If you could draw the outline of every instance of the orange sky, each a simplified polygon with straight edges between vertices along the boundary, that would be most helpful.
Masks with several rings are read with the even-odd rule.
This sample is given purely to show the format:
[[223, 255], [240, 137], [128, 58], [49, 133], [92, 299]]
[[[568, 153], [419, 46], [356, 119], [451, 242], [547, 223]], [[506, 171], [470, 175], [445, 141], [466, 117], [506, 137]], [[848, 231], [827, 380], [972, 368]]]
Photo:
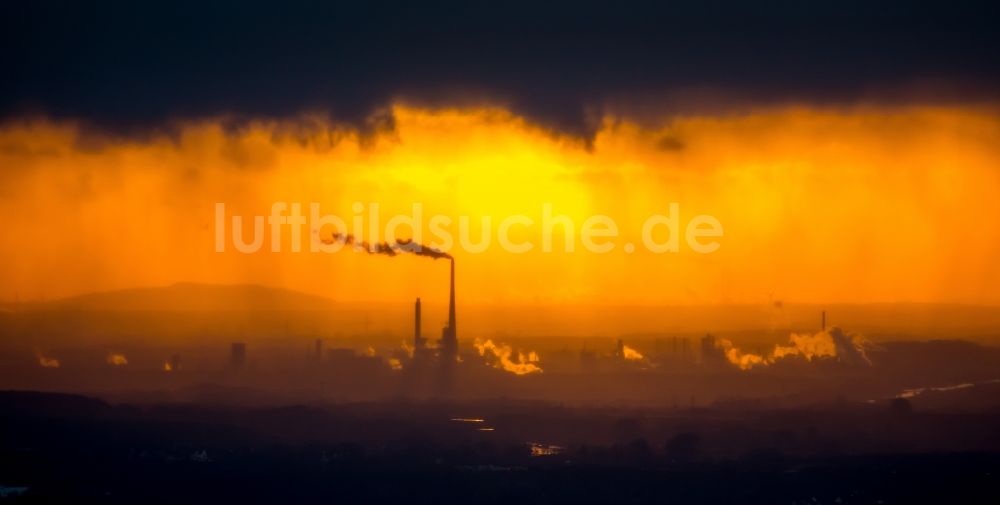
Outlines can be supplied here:
[[[562, 236], [555, 237], [556, 252], [509, 253], [495, 246], [482, 253], [456, 252], [462, 302], [649, 303], [757, 303], [771, 299], [804, 302], [938, 301], [1000, 304], [1000, 117], [994, 109], [936, 108], [772, 109], [747, 115], [672, 119], [656, 129], [608, 119], [592, 144], [547, 132], [502, 110], [430, 110], [396, 107], [396, 128], [359, 141], [355, 134], [316, 126], [317, 121], [260, 122], [227, 134], [217, 122], [180, 124], [177, 138], [113, 139], [66, 124], [40, 121], [9, 124], [0, 130], [0, 205], [6, 228], [0, 239], [0, 299], [48, 299], [87, 292], [179, 282], [258, 283], [320, 294], [339, 300], [408, 300], [417, 295], [445, 300], [447, 264], [421, 258], [312, 253], [214, 252], [214, 204], [224, 202], [230, 215], [267, 215], [273, 201], [320, 202], [324, 211], [350, 219], [354, 202], [379, 202], [383, 219], [422, 203], [425, 215], [469, 216], [474, 224], [483, 216], [524, 214], [540, 220], [544, 202], [580, 225], [589, 215], [604, 214], [616, 220], [622, 237], [607, 255], [583, 251], [561, 252]], [[698, 213], [714, 215], [725, 229], [718, 252], [700, 255], [682, 247], [679, 253], [624, 252], [621, 243], [637, 243], [644, 218], [667, 211], [671, 201], [679, 204], [682, 224]], [[514, 234], [541, 244], [538, 226]]]

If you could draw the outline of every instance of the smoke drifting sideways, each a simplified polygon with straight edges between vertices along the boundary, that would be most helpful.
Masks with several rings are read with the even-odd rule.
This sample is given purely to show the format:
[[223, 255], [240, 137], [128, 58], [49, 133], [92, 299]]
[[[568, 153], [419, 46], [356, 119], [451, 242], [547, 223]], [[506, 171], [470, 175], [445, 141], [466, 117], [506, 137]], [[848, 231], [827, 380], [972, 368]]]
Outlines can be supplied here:
[[493, 367], [518, 375], [524, 375], [538, 373], [543, 371], [539, 365], [540, 361], [539, 355], [535, 351], [530, 351], [526, 354], [518, 351], [514, 360], [514, 351], [511, 346], [504, 344], [497, 345], [490, 339], [483, 341], [477, 338], [473, 344], [480, 356], [487, 357]]
[[628, 361], [638, 361], [643, 362], [647, 361], [645, 357], [638, 351], [626, 345], [622, 345], [622, 358]]
[[812, 335], [791, 334], [789, 345], [776, 345], [768, 355], [743, 352], [728, 339], [720, 339], [716, 341], [716, 348], [721, 350], [727, 361], [742, 370], [748, 370], [755, 367], [772, 365], [782, 360], [792, 358], [800, 358], [810, 362], [826, 359], [833, 359], [847, 366], [872, 366], [865, 350], [870, 345], [864, 337], [856, 333], [847, 334], [840, 328], [835, 326], [826, 331], [821, 331]]
[[128, 364], [128, 359], [124, 354], [118, 353], [110, 353], [106, 359], [107, 364], [118, 367], [119, 366], [123, 366]]
[[418, 256], [429, 257], [433, 259], [444, 259], [455, 260], [451, 255], [435, 248], [417, 243], [410, 239], [396, 239], [393, 243], [385, 242], [370, 242], [356, 240], [353, 235], [334, 232], [330, 238], [320, 238], [323, 243], [329, 245], [337, 243], [344, 245], [352, 245], [354, 250], [370, 254], [385, 255], [391, 257], [401, 254], [412, 254]]
[[48, 357], [41, 353], [40, 351], [36, 350], [36, 355], [39, 365], [44, 368], [60, 368], [60, 362], [57, 358]]

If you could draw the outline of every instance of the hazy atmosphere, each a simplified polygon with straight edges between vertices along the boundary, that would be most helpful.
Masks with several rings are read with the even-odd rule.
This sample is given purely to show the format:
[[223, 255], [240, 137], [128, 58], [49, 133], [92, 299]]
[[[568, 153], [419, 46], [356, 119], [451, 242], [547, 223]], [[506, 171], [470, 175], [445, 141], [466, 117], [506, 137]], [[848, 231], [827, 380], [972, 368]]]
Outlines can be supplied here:
[[664, 2], [655, 6], [573, 4], [265, 2], [41, 2], [0, 7], [5, 61], [0, 84], [0, 461], [0, 502], [25, 503], [332, 503], [996, 503], [1000, 453], [1000, 70], [997, 6], [981, 2], [767, 2]]

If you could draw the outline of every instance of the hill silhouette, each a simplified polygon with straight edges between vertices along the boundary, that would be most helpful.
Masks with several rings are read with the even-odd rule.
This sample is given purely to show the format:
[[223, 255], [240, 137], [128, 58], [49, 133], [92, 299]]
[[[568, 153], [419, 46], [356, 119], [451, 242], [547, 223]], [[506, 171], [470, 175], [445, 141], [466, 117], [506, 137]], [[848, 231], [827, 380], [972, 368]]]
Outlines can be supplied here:
[[23, 310], [92, 311], [138, 311], [142, 312], [173, 311], [195, 312], [254, 311], [269, 310], [273, 311], [328, 310], [333, 308], [334, 302], [326, 298], [286, 289], [251, 284], [219, 285], [192, 283], [178, 283], [169, 286], [137, 288], [87, 294], [51, 301], [30, 303], [23, 306]]

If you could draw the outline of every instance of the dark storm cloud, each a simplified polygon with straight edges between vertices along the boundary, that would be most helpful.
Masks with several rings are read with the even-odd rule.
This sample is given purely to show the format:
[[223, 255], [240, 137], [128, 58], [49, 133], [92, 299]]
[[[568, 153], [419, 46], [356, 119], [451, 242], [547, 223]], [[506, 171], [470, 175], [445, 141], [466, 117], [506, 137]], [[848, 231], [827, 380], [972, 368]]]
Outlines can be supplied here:
[[888, 2], [767, 2], [760, 6], [725, 2], [662, 3], [656, 7], [635, 7], [622, 2], [514, 5], [510, 3], [463, 2], [449, 7], [358, 2], [223, 2], [104, 2], [95, 5], [42, 2], [5, 2], [2, 20], [4, 57], [0, 112], [7, 118], [35, 114], [82, 119], [116, 130], [142, 129], [175, 119], [225, 115], [234, 118], [294, 116], [305, 112], [322, 113], [362, 129], [385, 123], [370, 120], [395, 99], [422, 105], [500, 104], [545, 126], [571, 134], [586, 135], [612, 103], [640, 114], [648, 107], [685, 108], [690, 90], [709, 90], [730, 100], [753, 103], [781, 101], [848, 102], [882, 91], [932, 83], [970, 99], [996, 98], [1000, 73], [996, 4]]

